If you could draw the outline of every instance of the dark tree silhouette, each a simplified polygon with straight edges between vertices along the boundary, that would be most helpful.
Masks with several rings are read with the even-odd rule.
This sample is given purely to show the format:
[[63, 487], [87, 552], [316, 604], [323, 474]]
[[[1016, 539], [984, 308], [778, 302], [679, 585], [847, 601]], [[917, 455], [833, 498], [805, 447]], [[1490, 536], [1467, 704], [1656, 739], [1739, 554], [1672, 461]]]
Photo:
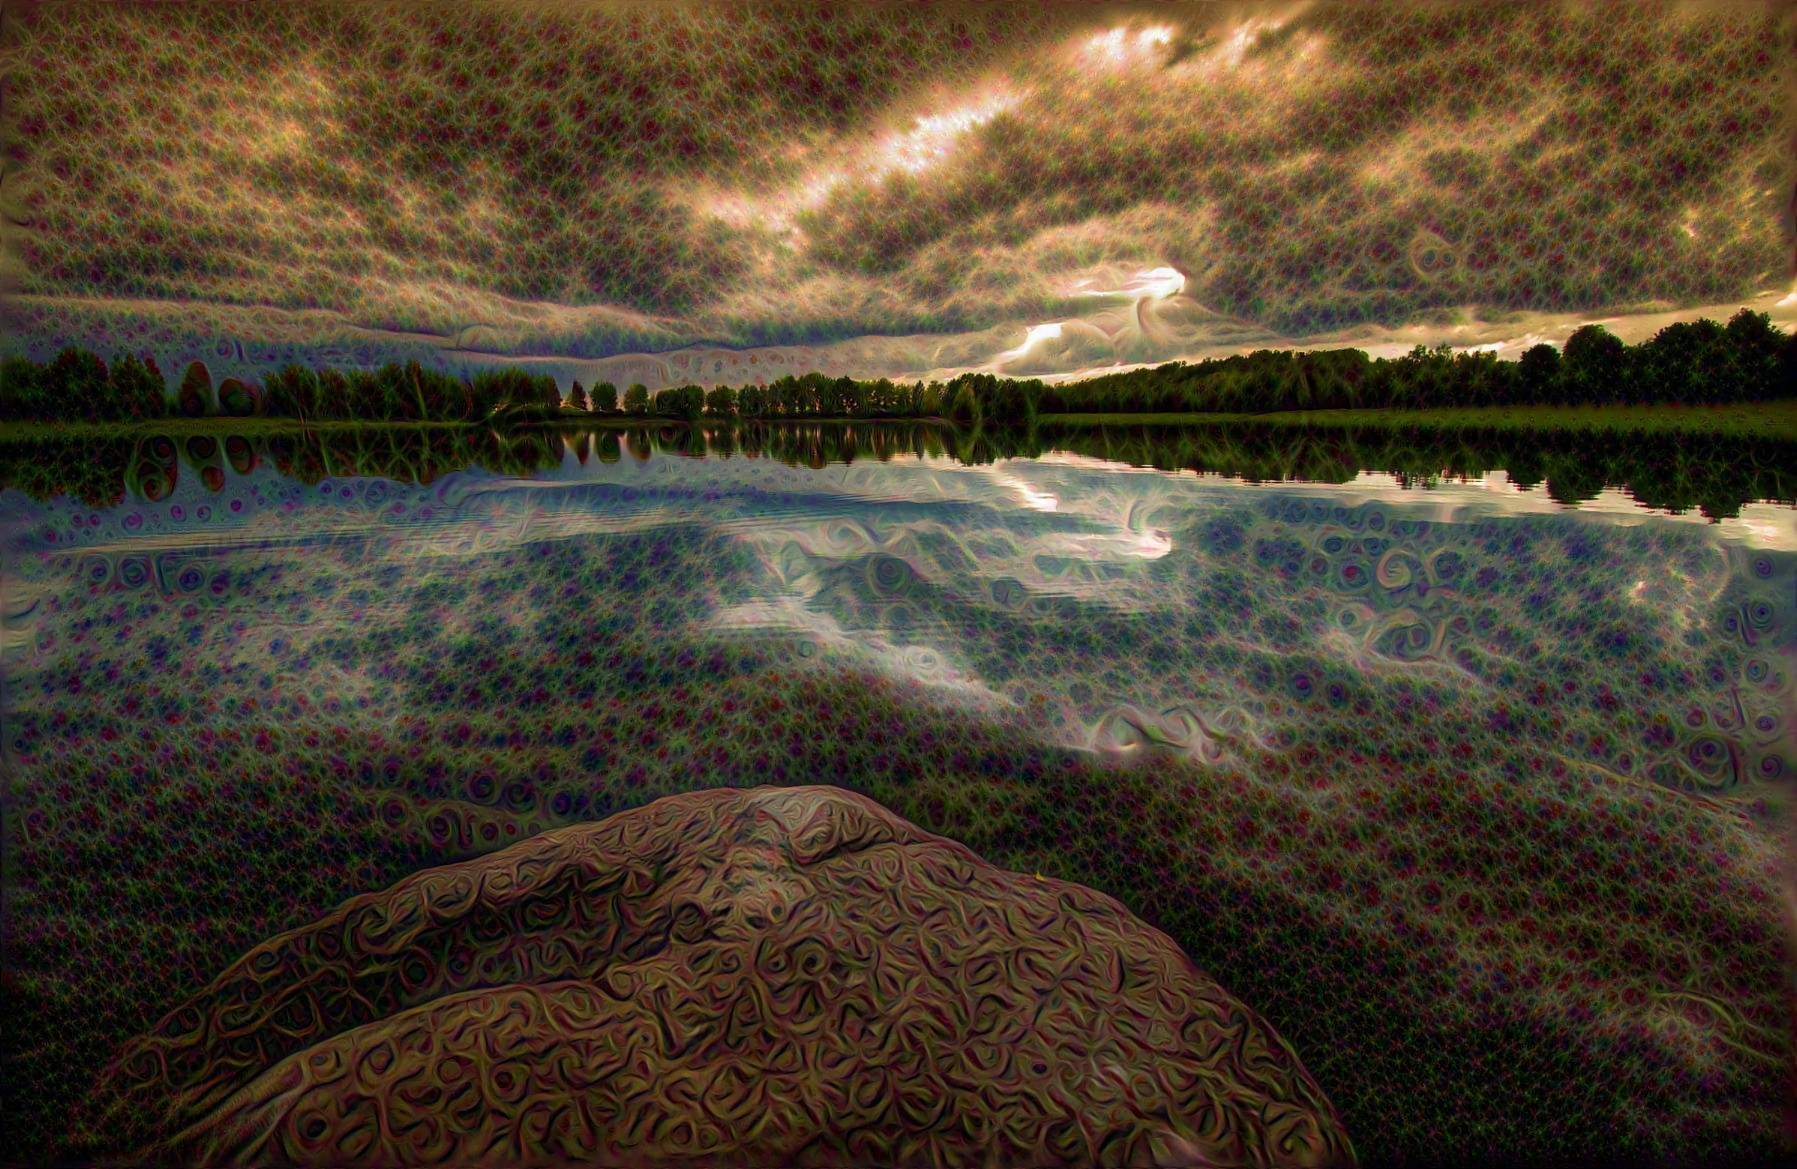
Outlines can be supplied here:
[[1605, 404], [1621, 400], [1627, 370], [1624, 343], [1600, 324], [1588, 324], [1574, 331], [1563, 346], [1564, 378], [1575, 401], [1587, 404]]
[[1524, 404], [1544, 404], [1557, 401], [1559, 396], [1561, 353], [1557, 348], [1548, 343], [1538, 343], [1522, 353], [1519, 363], [1519, 382]]
[[42, 396], [55, 419], [69, 421], [96, 421], [105, 414], [108, 376], [106, 367], [95, 354], [70, 347], [63, 349], [45, 372], [40, 383]]

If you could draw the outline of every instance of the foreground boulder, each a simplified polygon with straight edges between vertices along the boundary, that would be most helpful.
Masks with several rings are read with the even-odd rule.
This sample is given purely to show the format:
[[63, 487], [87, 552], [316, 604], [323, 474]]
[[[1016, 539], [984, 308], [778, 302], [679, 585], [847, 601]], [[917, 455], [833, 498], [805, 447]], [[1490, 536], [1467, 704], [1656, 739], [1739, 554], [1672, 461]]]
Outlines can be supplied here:
[[117, 1132], [138, 1124], [144, 1145], [133, 1159], [185, 1164], [456, 1165], [1351, 1165], [1354, 1155], [1337, 1117], [1289, 1047], [1163, 936], [1108, 897], [1077, 885], [1002, 871], [861, 797], [829, 786], [692, 792], [413, 877], [256, 948], [109, 1067], [86, 1123]]

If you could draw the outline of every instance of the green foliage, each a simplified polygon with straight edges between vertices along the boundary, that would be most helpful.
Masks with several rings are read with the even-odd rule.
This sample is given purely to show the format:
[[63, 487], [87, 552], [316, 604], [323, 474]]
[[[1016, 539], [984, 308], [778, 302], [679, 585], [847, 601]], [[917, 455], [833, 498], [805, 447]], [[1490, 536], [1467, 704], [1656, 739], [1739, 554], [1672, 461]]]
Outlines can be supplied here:
[[704, 390], [698, 384], [689, 384], [661, 391], [654, 399], [655, 413], [664, 417], [692, 421], [701, 416], [705, 403]]
[[291, 364], [269, 378], [265, 388], [266, 411], [270, 416], [301, 419], [314, 418], [319, 414], [319, 378], [310, 369], [298, 364]]
[[[116, 418], [151, 419], [166, 417], [170, 410], [163, 376], [153, 360], [142, 360], [128, 353], [116, 357], [111, 369], [110, 386], [106, 399]], [[0, 408], [0, 416], [4, 416], [4, 410]]]
[[187, 367], [177, 392], [177, 401], [180, 414], [189, 418], [216, 415], [218, 411], [209, 372], [204, 363], [196, 360]]
[[[632, 384], [622, 403], [627, 414], [675, 419], [797, 417], [859, 418], [940, 417], [1022, 441], [1045, 415], [1092, 413], [1263, 413], [1306, 410], [1387, 409], [1545, 404], [1662, 403], [1735, 403], [1797, 396], [1797, 342], [1761, 315], [1743, 309], [1724, 327], [1710, 320], [1673, 324], [1633, 349], [1598, 324], [1575, 330], [1562, 351], [1547, 343], [1531, 346], [1517, 362], [1499, 361], [1493, 353], [1453, 352], [1451, 345], [1417, 346], [1397, 360], [1372, 360], [1358, 348], [1306, 353], [1266, 350], [1193, 364], [1180, 362], [1055, 385], [968, 372], [944, 383], [897, 385], [888, 379], [866, 382], [814, 372], [782, 375], [767, 386], [705, 388], [692, 383], [651, 396], [643, 383]], [[556, 380], [515, 367], [477, 372], [469, 382], [412, 361], [371, 371], [312, 371], [294, 363], [268, 377], [265, 388], [229, 377], [214, 391], [205, 364], [193, 361], [182, 378], [175, 413], [190, 417], [226, 414], [371, 421], [474, 420], [527, 413], [559, 418], [565, 412]], [[70, 347], [46, 368], [18, 356], [0, 361], [0, 419], [66, 421], [162, 417], [168, 410], [160, 369], [124, 354], [110, 373], [97, 356]], [[577, 381], [568, 405], [610, 413], [617, 408], [616, 386], [602, 381], [590, 397]]]
[[318, 393], [316, 401], [319, 416], [323, 418], [351, 418], [354, 404], [350, 381], [343, 373], [335, 370], [323, 370], [318, 375]]
[[520, 406], [533, 405], [559, 407], [561, 399], [558, 386], [552, 376], [545, 374], [534, 375], [515, 367], [498, 370], [488, 370], [477, 372], [470, 383], [475, 416], [484, 418], [505, 405]]
[[232, 417], [250, 417], [258, 414], [262, 399], [260, 389], [231, 376], [219, 384], [217, 394], [222, 413]]
[[1621, 401], [1627, 370], [1625, 355], [1627, 348], [1622, 341], [1599, 324], [1589, 324], [1574, 331], [1563, 347], [1564, 378], [1575, 401], [1591, 403], [1608, 403]]
[[105, 364], [93, 353], [69, 347], [61, 351], [48, 370], [46, 390], [62, 417], [68, 420], [98, 421], [107, 411], [108, 374]]
[[42, 367], [24, 357], [12, 356], [0, 361], [0, 418], [11, 420], [37, 419], [46, 417], [46, 407], [42, 387], [44, 371]]
[[421, 405], [421, 417], [435, 420], [468, 419], [472, 413], [471, 389], [466, 382], [444, 372], [424, 369], [414, 360], [407, 364], [407, 375], [414, 385]]
[[1548, 343], [1538, 343], [1524, 352], [1519, 361], [1519, 384], [1523, 404], [1542, 404], [1557, 400], [1560, 381], [1561, 354], [1557, 348]]
[[1705, 401], [1716, 392], [1719, 375], [1727, 365], [1726, 340], [1723, 329], [1713, 321], [1703, 320], [1696, 322], [1677, 322], [1660, 331], [1633, 352], [1632, 378], [1654, 401]]
[[1787, 337], [1771, 323], [1770, 316], [1743, 308], [1726, 324], [1725, 333], [1732, 355], [1736, 380], [1744, 401], [1791, 395], [1794, 371], [1787, 364], [1797, 355], [1797, 337]]
[[356, 390], [357, 400], [364, 403], [365, 416], [375, 418], [389, 418], [404, 422], [415, 422], [419, 420], [419, 406], [406, 377], [406, 372], [392, 361], [374, 371], [373, 376], [349, 374]]

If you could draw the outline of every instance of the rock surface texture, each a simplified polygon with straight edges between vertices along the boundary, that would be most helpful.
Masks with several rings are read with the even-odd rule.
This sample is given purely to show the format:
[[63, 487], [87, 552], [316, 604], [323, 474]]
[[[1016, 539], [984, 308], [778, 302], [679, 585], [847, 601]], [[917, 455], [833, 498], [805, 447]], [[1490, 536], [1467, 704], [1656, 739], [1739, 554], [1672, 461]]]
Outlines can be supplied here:
[[256, 948], [134, 1044], [107, 1070], [86, 1123], [140, 1126], [143, 1160], [187, 1164], [745, 1166], [804, 1165], [1352, 1165], [1352, 1148], [1329, 1104], [1290, 1048], [1163, 936], [1108, 897], [1073, 884], [1002, 871], [859, 796], [827, 786], [696, 791], [415, 876]]

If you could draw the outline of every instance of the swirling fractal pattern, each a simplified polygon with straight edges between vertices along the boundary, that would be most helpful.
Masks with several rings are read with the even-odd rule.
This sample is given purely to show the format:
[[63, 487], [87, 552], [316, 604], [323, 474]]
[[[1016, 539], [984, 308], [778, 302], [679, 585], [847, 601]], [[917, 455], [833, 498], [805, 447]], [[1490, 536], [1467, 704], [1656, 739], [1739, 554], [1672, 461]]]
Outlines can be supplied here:
[[1108, 897], [1073, 884], [1003, 871], [854, 794], [827, 786], [691, 792], [407, 879], [387, 891], [356, 897], [319, 922], [261, 944], [119, 1056], [88, 1103], [85, 1125], [139, 1125], [143, 1160], [184, 1164], [423, 1165], [1352, 1165], [1353, 1151], [1331, 1107], [1290, 1048], [1163, 936]]

